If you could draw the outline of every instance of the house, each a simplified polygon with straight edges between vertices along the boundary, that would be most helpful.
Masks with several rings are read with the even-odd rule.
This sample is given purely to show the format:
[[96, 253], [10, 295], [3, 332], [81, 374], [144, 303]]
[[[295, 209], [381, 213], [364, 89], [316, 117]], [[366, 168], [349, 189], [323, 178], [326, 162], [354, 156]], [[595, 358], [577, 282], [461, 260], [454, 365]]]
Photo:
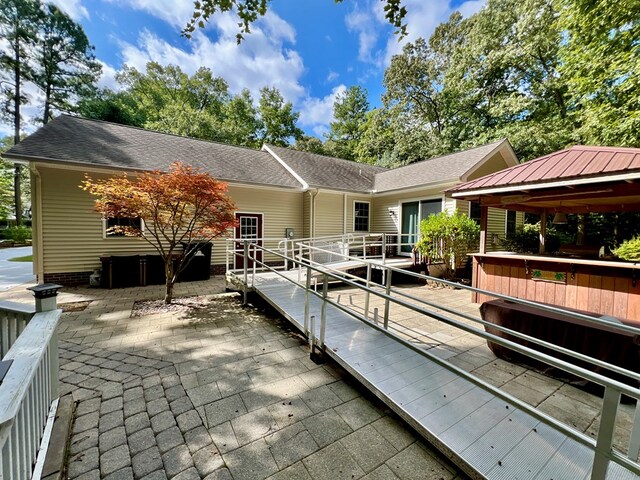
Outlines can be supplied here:
[[[6, 158], [29, 166], [32, 180], [34, 243], [34, 269], [39, 281], [87, 285], [89, 276], [100, 265], [99, 256], [151, 252], [153, 248], [140, 238], [108, 236], [106, 232], [107, 222], [93, 210], [93, 198], [78, 187], [86, 174], [96, 178], [105, 178], [115, 174], [168, 168], [175, 160], [191, 165], [229, 183], [229, 193], [238, 207], [237, 216], [243, 227], [243, 233], [259, 237], [284, 238], [288, 228], [295, 238], [316, 237], [350, 233], [395, 233], [399, 243], [414, 243], [417, 239], [419, 220], [434, 212], [458, 210], [479, 218], [479, 208], [466, 201], [445, 198], [443, 191], [453, 186], [517, 164], [516, 156], [506, 140], [393, 169], [386, 169], [335, 158], [268, 145], [259, 150], [233, 146], [62, 114], [4, 154]], [[489, 233], [498, 238], [518, 220], [505, 210], [492, 209], [489, 214]], [[214, 242], [211, 270], [221, 274], [226, 267], [224, 242]], [[402, 246], [399, 253], [408, 254], [411, 246]], [[242, 234], [236, 229], [236, 239]]]

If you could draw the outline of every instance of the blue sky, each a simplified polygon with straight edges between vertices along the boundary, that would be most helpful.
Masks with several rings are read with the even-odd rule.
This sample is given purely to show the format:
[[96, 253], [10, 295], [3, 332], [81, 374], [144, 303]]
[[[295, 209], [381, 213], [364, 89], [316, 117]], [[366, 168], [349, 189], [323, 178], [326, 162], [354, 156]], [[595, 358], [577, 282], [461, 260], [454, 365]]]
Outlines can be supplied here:
[[[192, 12], [193, 0], [52, 0], [57, 5], [82, 24], [90, 40], [96, 47], [95, 55], [103, 64], [102, 86], [118, 89], [113, 75], [126, 64], [143, 70], [147, 61], [154, 60], [162, 64], [176, 64], [189, 74], [204, 65], [228, 81], [232, 94], [248, 87], [257, 99], [259, 89], [264, 86], [276, 86], [301, 114], [299, 124], [307, 133], [321, 137], [332, 118], [332, 107], [335, 96], [350, 85], [361, 85], [367, 89], [371, 106], [379, 106], [384, 71], [392, 55], [399, 52], [403, 44], [421, 36], [428, 37], [438, 23], [445, 20], [458, 8], [466, 17], [481, 8], [484, 0], [405, 0], [409, 36], [400, 43], [383, 16], [383, 3], [378, 0], [346, 0], [338, 5], [332, 0], [273, 0], [268, 14], [253, 27], [253, 31], [240, 46], [236, 46], [237, 18], [230, 14], [215, 16], [204, 30], [195, 32], [191, 40], [181, 37], [180, 32]], [[37, 115], [37, 106], [25, 109], [26, 117]], [[37, 99], [38, 93], [31, 90], [33, 99]], [[0, 128], [9, 132], [8, 124]]]

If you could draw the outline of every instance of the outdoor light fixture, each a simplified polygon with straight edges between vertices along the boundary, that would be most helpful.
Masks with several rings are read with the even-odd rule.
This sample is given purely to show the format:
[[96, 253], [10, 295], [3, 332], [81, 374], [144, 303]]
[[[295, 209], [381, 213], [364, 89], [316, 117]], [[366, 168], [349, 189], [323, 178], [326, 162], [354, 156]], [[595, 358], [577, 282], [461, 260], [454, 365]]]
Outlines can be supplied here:
[[556, 212], [552, 221], [553, 224], [567, 224], [568, 222], [566, 214], [562, 212]]

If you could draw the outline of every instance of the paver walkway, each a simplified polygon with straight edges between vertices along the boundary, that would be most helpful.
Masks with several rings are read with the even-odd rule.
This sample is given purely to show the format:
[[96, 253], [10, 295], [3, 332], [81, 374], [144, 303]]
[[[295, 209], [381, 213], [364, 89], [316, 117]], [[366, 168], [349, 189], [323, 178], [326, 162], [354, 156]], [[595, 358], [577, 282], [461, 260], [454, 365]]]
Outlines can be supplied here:
[[[131, 310], [135, 299], [161, 298], [162, 288], [144, 288], [113, 290], [65, 289], [58, 302], [90, 302], [84, 311], [64, 313], [59, 330], [62, 388], [78, 401], [71, 442], [68, 476], [71, 480], [123, 479], [283, 479], [461, 479], [465, 477], [376, 400], [368, 397], [338, 368], [330, 364], [319, 366], [309, 360], [307, 346], [284, 322], [253, 309], [242, 309], [237, 298], [222, 295], [212, 299], [207, 307], [190, 313], [151, 315], [131, 319]], [[223, 291], [220, 278], [210, 281], [177, 285], [176, 296]]]

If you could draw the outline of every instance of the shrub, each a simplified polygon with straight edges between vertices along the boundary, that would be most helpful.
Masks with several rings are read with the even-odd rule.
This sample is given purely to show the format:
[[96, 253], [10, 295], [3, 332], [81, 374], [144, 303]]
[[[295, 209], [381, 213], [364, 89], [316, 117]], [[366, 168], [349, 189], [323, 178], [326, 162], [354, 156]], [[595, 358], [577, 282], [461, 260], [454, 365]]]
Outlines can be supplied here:
[[25, 243], [26, 240], [32, 238], [32, 229], [28, 227], [24, 226], [13, 226], [15, 227], [10, 227], [4, 230], [4, 234], [5, 238], [12, 240], [17, 243]]
[[611, 252], [619, 258], [624, 260], [637, 262], [640, 261], [640, 236], [637, 236], [625, 241], [617, 248]]
[[420, 227], [421, 239], [416, 245], [416, 249], [424, 256], [428, 257], [430, 261], [442, 261], [444, 265], [444, 277], [449, 279], [453, 277], [454, 262], [462, 262], [470, 251], [477, 247], [480, 230], [479, 226], [465, 214], [461, 214], [457, 210], [452, 214], [442, 212], [430, 216], [421, 222]]

